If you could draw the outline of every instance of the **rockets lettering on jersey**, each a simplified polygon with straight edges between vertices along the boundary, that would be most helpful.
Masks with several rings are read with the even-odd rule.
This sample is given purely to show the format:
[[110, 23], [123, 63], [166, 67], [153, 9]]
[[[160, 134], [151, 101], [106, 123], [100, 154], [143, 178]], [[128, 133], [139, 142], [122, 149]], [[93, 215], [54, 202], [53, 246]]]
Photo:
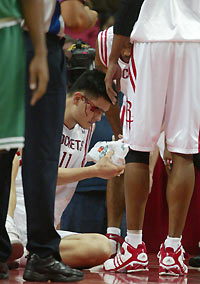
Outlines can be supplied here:
[[64, 124], [63, 128], [63, 132], [62, 134], [61, 145], [59, 163], [59, 167], [67, 168], [76, 168], [83, 167], [85, 163], [86, 154], [87, 154], [91, 138], [94, 129], [94, 125], [87, 130], [83, 130], [78, 124], [72, 129], [68, 129]]
[[82, 149], [84, 144], [84, 140], [80, 141], [82, 140], [73, 139], [66, 135], [62, 134], [61, 145], [63, 144], [71, 149], [79, 151], [83, 150]]

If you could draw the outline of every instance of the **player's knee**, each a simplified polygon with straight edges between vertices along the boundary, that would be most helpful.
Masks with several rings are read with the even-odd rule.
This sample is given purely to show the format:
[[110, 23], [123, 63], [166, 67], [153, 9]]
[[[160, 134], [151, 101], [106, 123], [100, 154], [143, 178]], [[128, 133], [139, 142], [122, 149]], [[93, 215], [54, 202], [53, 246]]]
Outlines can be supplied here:
[[192, 154], [188, 154], [176, 153], [172, 152], [171, 155], [172, 153], [172, 159], [174, 163], [179, 163], [181, 165], [186, 162], [186, 163], [190, 162], [191, 164], [193, 161], [193, 156]]
[[129, 150], [129, 151], [125, 159], [127, 165], [127, 163], [143, 163], [149, 165], [149, 158], [150, 152], [143, 152], [130, 149]]
[[95, 243], [96, 251], [99, 258], [101, 258], [102, 263], [103, 262], [108, 259], [111, 255], [112, 254], [111, 245], [109, 240], [106, 236], [99, 234], [94, 234], [93, 237], [93, 243]]

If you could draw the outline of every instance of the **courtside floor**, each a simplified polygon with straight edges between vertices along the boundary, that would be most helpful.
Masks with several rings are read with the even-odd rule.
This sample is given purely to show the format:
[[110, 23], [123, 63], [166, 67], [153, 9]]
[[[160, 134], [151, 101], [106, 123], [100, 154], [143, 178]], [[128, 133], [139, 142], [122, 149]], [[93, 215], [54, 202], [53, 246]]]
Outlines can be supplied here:
[[[105, 273], [102, 268], [102, 266], [96, 267], [89, 270], [84, 270], [85, 277], [83, 281], [77, 282], [72, 283], [93, 284], [136, 284], [138, 283], [143, 284], [152, 283], [150, 284], [156, 283], [169, 284], [173, 283], [182, 284], [193, 284], [200, 283], [200, 270], [189, 268], [189, 273], [187, 277], [179, 277], [165, 276], [159, 277], [158, 272], [158, 263], [156, 255], [149, 255], [149, 261], [150, 265], [149, 266], [150, 270], [146, 273], [142, 272], [136, 274], [110, 273]], [[0, 280], [0, 284], [16, 284], [25, 282], [22, 277], [23, 273], [23, 268], [18, 268], [10, 271], [10, 276], [9, 280]], [[38, 282], [26, 282], [27, 284], [30, 283], [40, 283]], [[40, 282], [43, 283], [45, 282]]]

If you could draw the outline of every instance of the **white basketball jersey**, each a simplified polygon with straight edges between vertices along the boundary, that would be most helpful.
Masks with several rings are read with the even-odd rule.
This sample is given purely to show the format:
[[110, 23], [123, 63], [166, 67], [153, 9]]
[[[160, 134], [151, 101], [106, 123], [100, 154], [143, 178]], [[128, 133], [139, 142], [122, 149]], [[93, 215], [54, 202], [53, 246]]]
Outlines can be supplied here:
[[[79, 168], [84, 166], [86, 162], [86, 156], [90, 142], [95, 127], [95, 123], [89, 130], [86, 130], [77, 125], [72, 129], [70, 131], [64, 124], [63, 129], [60, 153], [59, 166], [65, 168]], [[21, 171], [21, 167], [20, 165], [18, 172], [15, 183], [16, 187], [16, 196], [17, 200], [15, 212], [14, 216], [14, 220], [19, 232], [22, 241], [25, 246], [27, 241], [26, 228], [26, 215], [24, 201], [23, 189]], [[64, 210], [70, 201], [73, 195], [76, 188], [77, 182], [61, 186], [57, 186], [56, 190], [55, 205], [54, 222], [55, 226], [59, 225], [61, 216]], [[21, 159], [19, 156], [19, 161]]]
[[145, 0], [141, 8], [140, 14], [138, 20], [135, 24], [133, 30], [131, 34], [131, 42], [137, 41], [140, 42], [163, 41], [185, 41], [200, 42], [200, 0]]
[[[86, 161], [86, 157], [88, 150], [90, 142], [95, 126], [94, 125], [87, 130], [82, 128], [77, 124], [74, 128], [70, 130], [64, 124], [61, 142], [60, 154], [59, 163], [59, 167], [66, 168], [77, 168], [84, 167]], [[60, 219], [64, 210], [70, 201], [75, 191], [78, 181], [73, 183], [62, 185], [57, 186], [56, 190], [55, 209], [55, 215], [54, 213], [55, 218], [54, 222], [56, 226], [60, 223]]]
[[[114, 36], [113, 31], [113, 27], [111, 27], [107, 29], [103, 31], [102, 31], [98, 34], [98, 38], [99, 56], [101, 61], [103, 65], [107, 68], [109, 63], [109, 57], [111, 52], [113, 37]], [[124, 62], [119, 58], [118, 63], [122, 71], [122, 75], [120, 83], [121, 85], [121, 90], [126, 96], [127, 88], [127, 83], [129, 76], [129, 64]]]

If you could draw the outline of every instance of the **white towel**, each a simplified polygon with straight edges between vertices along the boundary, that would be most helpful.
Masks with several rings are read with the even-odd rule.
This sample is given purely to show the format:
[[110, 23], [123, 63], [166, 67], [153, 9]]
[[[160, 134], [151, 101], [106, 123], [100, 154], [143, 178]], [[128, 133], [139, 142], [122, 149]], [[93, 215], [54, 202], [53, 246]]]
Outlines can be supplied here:
[[108, 141], [110, 142], [103, 141], [97, 142], [87, 155], [87, 161], [92, 161], [96, 163], [98, 161], [103, 157], [110, 151], [113, 151], [113, 154], [111, 158], [111, 162], [114, 164], [119, 165], [124, 165], [125, 163], [125, 158], [127, 154], [129, 149], [128, 144], [125, 143], [121, 140], [117, 140], [119, 141]]

